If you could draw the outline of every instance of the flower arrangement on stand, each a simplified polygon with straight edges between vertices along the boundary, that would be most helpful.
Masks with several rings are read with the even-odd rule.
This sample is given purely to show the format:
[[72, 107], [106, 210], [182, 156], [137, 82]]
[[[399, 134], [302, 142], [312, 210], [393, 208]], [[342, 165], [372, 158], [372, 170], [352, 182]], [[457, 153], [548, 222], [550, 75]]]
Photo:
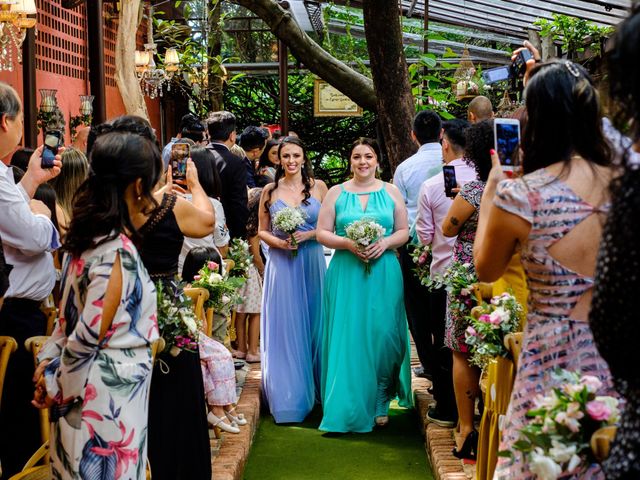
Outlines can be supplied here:
[[[596, 396], [603, 383], [596, 377], [559, 369], [551, 375], [561, 384], [545, 396], [538, 395], [534, 400], [535, 407], [526, 413], [530, 420], [520, 431], [520, 439], [513, 445], [515, 450], [522, 452], [532, 473], [542, 480], [551, 480], [572, 475], [586, 474], [595, 462], [590, 446], [590, 440], [593, 433], [604, 426], [615, 425], [619, 420], [618, 400], [610, 396]], [[501, 451], [498, 455], [510, 457], [515, 454], [510, 451]]]
[[220, 266], [216, 262], [210, 261], [202, 267], [194, 278], [192, 285], [195, 288], [203, 288], [209, 291], [209, 298], [205, 303], [205, 307], [214, 309], [215, 313], [228, 317], [235, 306], [242, 303], [242, 298], [238, 295], [238, 291], [244, 284], [246, 280], [241, 277], [228, 276], [225, 272], [220, 273]]
[[[305, 223], [306, 215], [300, 207], [284, 207], [273, 215], [273, 226], [277, 229], [289, 235], [291, 245], [296, 246], [297, 243], [293, 234]], [[291, 250], [291, 257], [294, 258], [297, 256], [297, 250]]]
[[236, 277], [248, 278], [249, 272], [249, 268], [253, 261], [253, 256], [250, 252], [248, 242], [240, 238], [236, 238], [231, 241], [228, 254], [228, 259], [233, 260], [234, 266], [229, 273], [229, 276]]
[[436, 282], [435, 278], [431, 277], [430, 267], [432, 260], [432, 251], [430, 245], [416, 245], [410, 255], [414, 264], [416, 265], [413, 271], [415, 275], [420, 281], [422, 285], [431, 288]]
[[158, 281], [156, 286], [157, 296], [157, 318], [160, 334], [165, 341], [165, 347], [163, 351], [176, 356], [183, 350], [198, 352], [198, 339], [200, 324], [193, 311], [191, 300], [184, 295], [184, 283], [176, 281], [167, 286]]
[[490, 360], [499, 356], [506, 357], [508, 352], [504, 345], [504, 337], [508, 334], [518, 330], [523, 312], [523, 308], [512, 294], [508, 293], [503, 294], [492, 298], [489, 304], [484, 304], [478, 307], [477, 317], [473, 315], [469, 317], [470, 324], [465, 333], [465, 341], [469, 347], [471, 355], [469, 359], [470, 363], [484, 369]]
[[[355, 221], [348, 225], [345, 230], [346, 237], [355, 242], [359, 250], [364, 250], [371, 245], [384, 236], [386, 229], [372, 219], [363, 218], [363, 219]], [[368, 260], [365, 264], [365, 272], [370, 275], [371, 272], [371, 264]]]

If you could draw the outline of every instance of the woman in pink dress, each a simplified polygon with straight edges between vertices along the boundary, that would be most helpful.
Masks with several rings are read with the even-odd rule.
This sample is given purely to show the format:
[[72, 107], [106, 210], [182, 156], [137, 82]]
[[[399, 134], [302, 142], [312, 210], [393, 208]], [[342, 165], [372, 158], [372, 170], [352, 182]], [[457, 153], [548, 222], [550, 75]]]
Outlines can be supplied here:
[[[609, 185], [612, 175], [610, 150], [602, 132], [598, 94], [589, 75], [581, 66], [567, 61], [554, 61], [533, 68], [526, 90], [528, 122], [525, 126], [521, 143], [525, 176], [500, 182], [504, 177], [497, 156], [492, 151], [494, 165], [483, 195], [474, 252], [476, 271], [481, 281], [494, 281], [500, 277], [516, 249], [520, 249], [530, 291], [528, 320], [513, 391], [503, 427], [500, 449], [513, 452], [512, 458], [499, 457], [494, 479], [528, 479], [534, 476], [520, 453], [512, 449], [520, 430], [527, 422], [526, 412], [533, 407], [532, 400], [537, 394], [546, 394], [559, 384], [553, 373], [558, 368], [597, 376], [603, 383], [601, 394], [614, 394], [607, 364], [597, 351], [589, 325], [588, 318], [596, 259], [604, 216], [608, 208]], [[598, 478], [602, 475], [598, 466], [580, 474], [578, 478]]]

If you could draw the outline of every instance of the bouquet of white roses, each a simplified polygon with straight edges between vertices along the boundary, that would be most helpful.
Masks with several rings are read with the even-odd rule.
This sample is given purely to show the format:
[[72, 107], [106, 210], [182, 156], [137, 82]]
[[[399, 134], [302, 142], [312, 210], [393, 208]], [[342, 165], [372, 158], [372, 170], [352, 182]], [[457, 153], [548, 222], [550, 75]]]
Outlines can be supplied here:
[[472, 316], [468, 317], [470, 325], [465, 332], [465, 341], [469, 347], [471, 355], [468, 362], [483, 369], [491, 359], [498, 356], [506, 357], [508, 352], [504, 345], [504, 337], [508, 334], [516, 331], [519, 327], [523, 309], [512, 294], [508, 293], [491, 298], [490, 304], [484, 304], [480, 307], [482, 311], [478, 318]]
[[171, 355], [176, 356], [183, 350], [198, 352], [198, 339], [200, 324], [194, 313], [190, 299], [184, 295], [184, 283], [174, 282], [167, 286], [163, 285], [161, 281], [156, 284], [157, 300], [157, 319], [159, 331], [165, 342], [165, 347], [164, 351], [168, 351]]
[[[298, 245], [293, 235], [305, 222], [306, 216], [303, 210], [298, 207], [285, 207], [275, 213], [272, 220], [272, 223], [275, 228], [289, 235], [291, 244], [294, 246]], [[294, 259], [297, 255], [297, 250], [292, 250], [291, 254]]]
[[244, 284], [246, 280], [241, 277], [233, 277], [227, 276], [226, 272], [219, 273], [220, 267], [216, 262], [208, 261], [194, 278], [193, 287], [206, 289], [209, 293], [209, 298], [205, 304], [206, 308], [213, 308], [215, 312], [224, 316], [228, 316], [236, 305], [241, 304], [244, 300], [239, 296], [238, 291]]
[[253, 261], [253, 256], [249, 250], [249, 245], [247, 241], [240, 238], [236, 238], [231, 241], [228, 253], [228, 258], [234, 261], [234, 266], [229, 273], [230, 276], [247, 278], [248, 276], [249, 268]]
[[[528, 411], [529, 422], [520, 429], [520, 439], [513, 444], [514, 449], [522, 452], [531, 472], [542, 480], [553, 480], [565, 476], [586, 473], [589, 466], [595, 463], [590, 447], [591, 436], [598, 429], [608, 425], [615, 425], [619, 420], [618, 400], [610, 396], [596, 396], [602, 385], [601, 381], [596, 377], [559, 369], [551, 375], [562, 383], [545, 396], [538, 395], [534, 400], [535, 407]], [[498, 455], [510, 457], [514, 454], [509, 451], [501, 451]]]
[[[363, 218], [363, 219], [355, 221], [348, 225], [345, 230], [347, 238], [355, 242], [359, 250], [364, 250], [371, 245], [384, 236], [386, 229], [372, 219]], [[369, 262], [365, 262], [365, 270], [368, 275], [371, 271], [371, 265]]]

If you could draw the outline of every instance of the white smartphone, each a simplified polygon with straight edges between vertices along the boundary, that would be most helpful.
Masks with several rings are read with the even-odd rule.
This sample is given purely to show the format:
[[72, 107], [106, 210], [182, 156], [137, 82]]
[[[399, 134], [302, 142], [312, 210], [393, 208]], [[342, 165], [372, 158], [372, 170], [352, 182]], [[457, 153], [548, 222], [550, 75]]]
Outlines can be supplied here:
[[495, 149], [498, 154], [502, 167], [505, 172], [515, 172], [520, 170], [519, 152], [518, 151], [520, 143], [520, 124], [519, 120], [515, 119], [496, 118], [494, 121], [494, 135]]

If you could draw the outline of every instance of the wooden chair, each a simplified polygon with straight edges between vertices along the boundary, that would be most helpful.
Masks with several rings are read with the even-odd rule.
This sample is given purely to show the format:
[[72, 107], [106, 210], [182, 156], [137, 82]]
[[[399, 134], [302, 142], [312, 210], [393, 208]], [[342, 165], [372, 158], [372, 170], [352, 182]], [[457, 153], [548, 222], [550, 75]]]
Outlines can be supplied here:
[[493, 284], [489, 283], [478, 282], [472, 286], [473, 295], [475, 296], [479, 305], [485, 301], [489, 301], [493, 296]]
[[[47, 336], [35, 336], [27, 339], [24, 344], [27, 351], [28, 351], [32, 354], [34, 361], [34, 366], [37, 367], [38, 363], [37, 356], [49, 337]], [[50, 428], [49, 415], [48, 409], [39, 409], [41, 438], [44, 445], [47, 443], [49, 439]], [[47, 457], [46, 456], [48, 462], [48, 455]]]
[[201, 322], [205, 322], [206, 320], [204, 309], [204, 305], [209, 297], [209, 293], [206, 289], [202, 288], [185, 288], [184, 292], [191, 300], [193, 304], [194, 312], [196, 316]]
[[612, 442], [615, 438], [617, 431], [617, 426], [608, 426], [599, 429], [592, 435], [590, 443], [591, 449], [597, 461], [601, 462], [608, 458], [610, 451], [610, 447]]
[[517, 332], [515, 333], [511, 333], [505, 336], [504, 343], [506, 348], [510, 352], [514, 363], [516, 371], [517, 370], [519, 358], [521, 352], [523, 339], [523, 332]]
[[0, 402], [2, 398], [4, 381], [9, 360], [11, 354], [17, 350], [17, 344], [16, 340], [12, 337], [6, 336], [0, 336]]
[[53, 307], [45, 307], [40, 310], [46, 315], [47, 321], [46, 336], [50, 336], [52, 335], [58, 313], [57, 308]]

